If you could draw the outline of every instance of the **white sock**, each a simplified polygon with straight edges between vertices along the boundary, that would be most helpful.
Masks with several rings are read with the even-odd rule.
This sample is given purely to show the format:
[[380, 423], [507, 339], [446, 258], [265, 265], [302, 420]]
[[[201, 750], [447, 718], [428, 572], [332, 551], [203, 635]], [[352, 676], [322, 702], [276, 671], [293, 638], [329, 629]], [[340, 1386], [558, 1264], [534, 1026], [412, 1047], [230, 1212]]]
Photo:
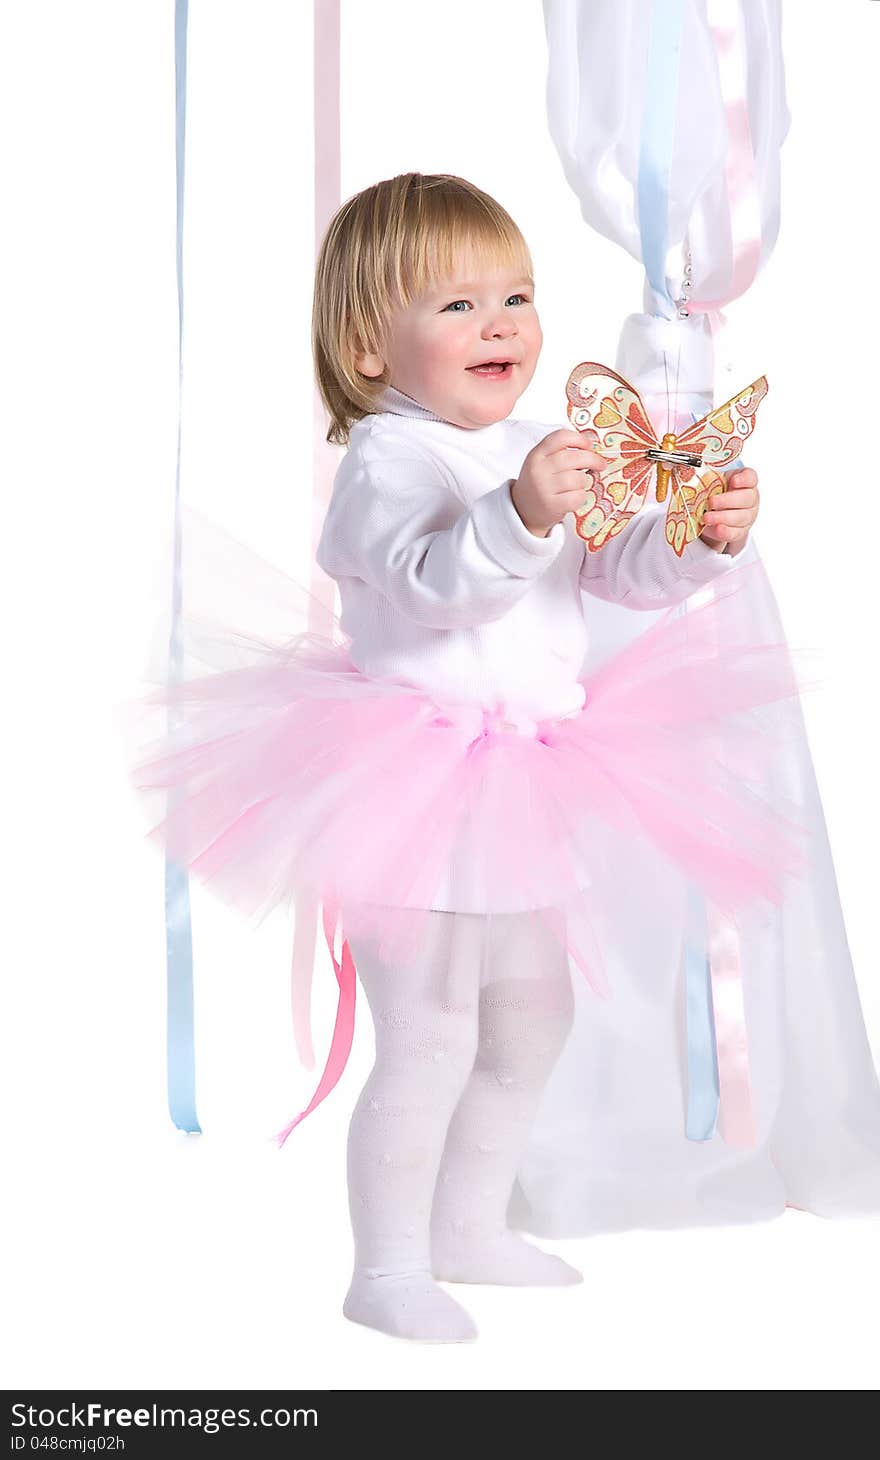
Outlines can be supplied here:
[[463, 1341], [477, 1336], [475, 1326], [464, 1308], [438, 1286], [431, 1274], [430, 1221], [432, 1199], [449, 1121], [474, 1064], [478, 1033], [479, 919], [436, 911], [426, 918], [418, 949], [404, 962], [393, 963], [380, 956], [376, 941], [365, 936], [348, 939], [373, 1018], [376, 1044], [375, 1064], [354, 1109], [349, 1131], [347, 1161], [349, 1204], [355, 1249], [355, 1267], [342, 1312], [352, 1320], [400, 1337], [438, 1341]]
[[544, 1252], [506, 1227], [506, 1210], [518, 1166], [543, 1088], [569, 1031], [573, 1014], [573, 994], [567, 959], [554, 933], [538, 914], [493, 915], [487, 926], [479, 1010], [479, 1042], [475, 1065], [451, 1121], [440, 1166], [431, 1219], [432, 1272], [441, 1281], [521, 1285], [565, 1285], [582, 1281], [581, 1273], [558, 1257]]
[[428, 1271], [388, 1274], [376, 1274], [356, 1268], [343, 1305], [343, 1314], [351, 1320], [399, 1337], [425, 1341], [464, 1341], [477, 1337], [477, 1331], [472, 1319], [460, 1305], [438, 1285]]

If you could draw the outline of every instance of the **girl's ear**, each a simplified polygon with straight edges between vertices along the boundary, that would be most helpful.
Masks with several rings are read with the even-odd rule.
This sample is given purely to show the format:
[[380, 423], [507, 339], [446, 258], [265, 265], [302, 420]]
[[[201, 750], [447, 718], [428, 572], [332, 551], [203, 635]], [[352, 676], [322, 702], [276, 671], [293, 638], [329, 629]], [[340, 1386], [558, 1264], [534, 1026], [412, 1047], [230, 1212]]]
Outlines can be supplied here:
[[355, 345], [354, 362], [358, 372], [370, 378], [375, 378], [381, 375], [385, 368], [385, 362], [379, 354], [373, 351], [364, 350], [360, 338], [355, 335]]
[[355, 364], [358, 372], [370, 378], [375, 378], [381, 375], [385, 368], [385, 363], [378, 354], [366, 352], [360, 352], [355, 354]]

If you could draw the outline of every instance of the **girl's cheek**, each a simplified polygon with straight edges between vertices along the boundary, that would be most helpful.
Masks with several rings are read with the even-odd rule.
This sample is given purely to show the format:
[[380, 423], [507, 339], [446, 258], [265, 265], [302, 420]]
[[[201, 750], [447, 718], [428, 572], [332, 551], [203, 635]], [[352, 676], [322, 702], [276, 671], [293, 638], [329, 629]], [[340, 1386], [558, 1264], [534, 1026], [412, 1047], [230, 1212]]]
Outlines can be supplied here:
[[429, 348], [432, 357], [438, 365], [458, 363], [463, 355], [467, 355], [469, 360], [473, 350], [473, 345], [471, 341], [465, 339], [463, 331], [448, 330], [440, 332], [432, 338]]

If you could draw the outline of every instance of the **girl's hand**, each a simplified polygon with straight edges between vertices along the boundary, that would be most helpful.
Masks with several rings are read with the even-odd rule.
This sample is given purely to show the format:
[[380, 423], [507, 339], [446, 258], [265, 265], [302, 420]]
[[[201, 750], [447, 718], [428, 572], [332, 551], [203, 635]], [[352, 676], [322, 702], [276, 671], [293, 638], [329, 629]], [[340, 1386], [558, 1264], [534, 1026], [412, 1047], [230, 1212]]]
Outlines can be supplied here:
[[608, 461], [584, 445], [579, 431], [562, 428], [550, 433], [529, 452], [525, 459], [518, 479], [511, 487], [511, 498], [524, 525], [536, 536], [546, 537], [554, 525], [562, 520], [566, 514], [582, 506], [585, 492], [594, 479], [585, 473], [593, 470], [599, 473], [607, 467]]
[[705, 529], [701, 534], [701, 541], [720, 551], [725, 549], [729, 555], [735, 556], [746, 546], [749, 532], [757, 516], [759, 508], [758, 477], [754, 469], [738, 468], [722, 474], [727, 485], [725, 491], [714, 496], [711, 501], [711, 509], [705, 515]]

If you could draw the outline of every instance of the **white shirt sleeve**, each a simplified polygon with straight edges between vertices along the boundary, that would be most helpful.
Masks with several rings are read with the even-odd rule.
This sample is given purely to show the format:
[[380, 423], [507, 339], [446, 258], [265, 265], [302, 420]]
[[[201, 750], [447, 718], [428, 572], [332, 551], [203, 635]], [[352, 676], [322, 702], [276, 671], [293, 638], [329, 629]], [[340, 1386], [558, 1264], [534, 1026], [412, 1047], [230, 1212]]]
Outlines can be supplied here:
[[665, 538], [666, 504], [646, 504], [624, 530], [606, 542], [598, 552], [585, 551], [579, 577], [581, 588], [589, 594], [636, 609], [651, 610], [678, 603], [743, 560], [743, 553], [749, 551], [748, 547], [735, 557], [715, 550], [697, 538], [686, 546], [680, 559]]
[[367, 440], [354, 462], [340, 468], [316, 553], [316, 561], [331, 577], [356, 576], [384, 595], [400, 613], [435, 630], [467, 627], [501, 618], [528, 590], [533, 580], [556, 558], [565, 543], [566, 525], [557, 522], [544, 539], [526, 529], [509, 494], [513, 477], [481, 496], [468, 511], [431, 458], [414, 451], [410, 441], [394, 442], [384, 433], [380, 444]]

